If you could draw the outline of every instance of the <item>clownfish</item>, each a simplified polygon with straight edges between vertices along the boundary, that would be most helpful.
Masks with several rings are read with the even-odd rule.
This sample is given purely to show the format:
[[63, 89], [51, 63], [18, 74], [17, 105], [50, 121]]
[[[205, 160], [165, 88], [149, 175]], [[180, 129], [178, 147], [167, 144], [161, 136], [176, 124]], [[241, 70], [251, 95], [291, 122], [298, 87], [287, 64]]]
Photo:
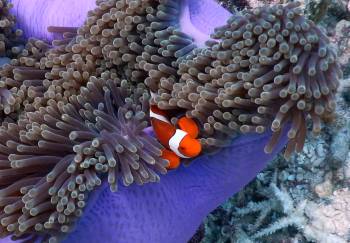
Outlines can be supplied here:
[[160, 143], [165, 147], [162, 151], [162, 155], [161, 157], [169, 161], [168, 169], [174, 169], [178, 167], [180, 163], [180, 158], [191, 158], [195, 157], [200, 154], [201, 150], [202, 150], [200, 142], [196, 139], [199, 133], [199, 129], [195, 121], [190, 118], [185, 117], [181, 117], [177, 122], [178, 128], [173, 125], [169, 120], [165, 111], [161, 110], [155, 105], [151, 105], [150, 110], [150, 117], [152, 126], [155, 133]]

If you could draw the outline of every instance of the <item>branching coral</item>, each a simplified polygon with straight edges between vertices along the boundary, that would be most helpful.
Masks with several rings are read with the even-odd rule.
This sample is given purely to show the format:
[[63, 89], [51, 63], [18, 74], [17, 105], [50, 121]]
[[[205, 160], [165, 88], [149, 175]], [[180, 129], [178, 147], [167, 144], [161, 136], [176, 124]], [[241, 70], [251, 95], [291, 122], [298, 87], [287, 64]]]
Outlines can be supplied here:
[[[295, 155], [288, 162], [281, 156], [272, 161], [269, 165], [253, 182], [211, 214], [206, 221], [206, 231], [204, 242], [222, 241], [226, 239], [235, 240], [241, 238], [248, 242], [260, 229], [259, 237], [252, 241], [266, 242], [287, 240], [288, 241], [298, 240], [298, 242], [348, 242], [348, 237], [345, 232], [350, 231], [347, 223], [336, 224], [336, 222], [347, 222], [347, 214], [339, 211], [347, 211], [344, 206], [349, 194], [346, 190], [340, 189], [348, 187], [350, 175], [349, 164], [350, 159], [349, 146], [349, 114], [348, 104], [337, 94], [337, 117], [333, 124], [328, 124], [320, 136], [314, 137], [309, 132], [303, 151]], [[294, 222], [298, 221], [284, 213], [284, 208], [297, 208], [302, 201], [307, 201], [305, 209], [302, 214], [306, 223], [303, 228], [297, 225], [291, 227], [287, 224], [279, 228], [277, 222]], [[278, 197], [275, 191], [279, 191], [286, 197]], [[264, 233], [271, 232], [272, 228], [278, 230], [269, 235]], [[271, 188], [274, 184], [278, 188]], [[342, 202], [338, 204], [338, 200]]]
[[[221, 233], [224, 239], [228, 239], [240, 242], [269, 242], [272, 240], [288, 240], [286, 233], [277, 234], [278, 231], [284, 231], [289, 227], [296, 227], [309, 241], [322, 242], [346, 242], [347, 234], [349, 233], [348, 218], [345, 212], [348, 208], [347, 203], [349, 193], [346, 189], [338, 190], [330, 199], [330, 205], [320, 204], [305, 200], [297, 204], [293, 200], [287, 192], [279, 189], [273, 184], [271, 184], [271, 193], [268, 195], [269, 199], [258, 203], [251, 202], [244, 208], [238, 208], [234, 213], [234, 218], [242, 217], [248, 218], [249, 213], [253, 219], [258, 212], [256, 224], [247, 226], [247, 222], [244, 226], [240, 224], [239, 220], [232, 219], [232, 225], [235, 225], [234, 229], [228, 229], [229, 226], [226, 225], [222, 227]], [[282, 216], [275, 219], [274, 222], [264, 227], [260, 224], [271, 213], [273, 217]], [[209, 238], [205, 238], [202, 242], [210, 242]], [[251, 235], [246, 232], [256, 232]], [[214, 241], [219, 239], [210, 239]], [[279, 211], [275, 212], [278, 207]]]
[[[288, 216], [284, 217], [277, 220], [272, 224], [265, 228], [260, 230], [252, 236], [253, 240], [259, 238], [263, 236], [270, 235], [278, 230], [285, 228], [289, 226], [295, 226], [301, 228], [306, 224], [306, 220], [303, 215], [306, 202], [304, 201], [298, 205], [294, 207], [292, 198], [290, 196], [286, 191], [282, 191], [275, 186], [277, 185], [271, 184], [271, 188], [273, 193], [282, 206], [282, 212]], [[251, 210], [257, 210], [262, 212], [263, 217], [266, 217], [265, 209], [260, 210], [255, 206], [253, 205], [250, 210], [245, 210], [247, 214]], [[240, 213], [242, 210], [238, 210], [239, 215]], [[266, 207], [270, 208], [271, 211], [271, 207]]]
[[[297, 227], [304, 235], [309, 240], [323, 243], [330, 242], [347, 242], [346, 238], [349, 232], [349, 219], [346, 212], [349, 208], [348, 202], [349, 198], [349, 193], [347, 189], [343, 189], [336, 191], [330, 199], [331, 203], [327, 205], [322, 204], [318, 206], [316, 203], [305, 201], [300, 202], [298, 205], [293, 206], [293, 201], [288, 194], [282, 192], [275, 187], [274, 193], [283, 206], [283, 212], [287, 215], [275, 221], [274, 223], [259, 231], [250, 238], [254, 239], [258, 239], [264, 236], [266, 237], [274, 233], [278, 230], [291, 226]], [[254, 207], [247, 211], [254, 212], [253, 210], [258, 208]]]

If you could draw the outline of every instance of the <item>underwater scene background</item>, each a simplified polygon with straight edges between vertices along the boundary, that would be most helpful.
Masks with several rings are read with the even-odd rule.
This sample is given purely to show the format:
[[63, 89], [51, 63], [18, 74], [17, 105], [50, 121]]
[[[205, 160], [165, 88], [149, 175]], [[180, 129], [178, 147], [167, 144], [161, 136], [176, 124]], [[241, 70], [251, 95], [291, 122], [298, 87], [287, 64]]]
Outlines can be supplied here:
[[[188, 243], [318, 242], [323, 243], [350, 243], [350, 0], [300, 0], [300, 4], [287, 0], [214, 0], [230, 12], [224, 11], [209, 0], [98, 0], [81, 6], [79, 13], [62, 26], [50, 26], [51, 20], [36, 14], [39, 28], [27, 23], [33, 21], [24, 8], [36, 8], [23, 0], [0, 0], [0, 121], [0, 242], [88, 242], [185, 242], [193, 235]], [[185, 131], [180, 139], [173, 134], [164, 141], [156, 126], [163, 118], [172, 132], [176, 125]], [[205, 215], [235, 191], [236, 193], [202, 220]], [[263, 171], [255, 175], [274, 156]], [[169, 143], [175, 136], [175, 147]], [[17, 30], [16, 17], [21, 21]], [[12, 9], [11, 1], [19, 8]], [[27, 39], [29, 33], [37, 37]], [[220, 27], [229, 18], [227, 25]], [[220, 9], [220, 14], [212, 13]]]

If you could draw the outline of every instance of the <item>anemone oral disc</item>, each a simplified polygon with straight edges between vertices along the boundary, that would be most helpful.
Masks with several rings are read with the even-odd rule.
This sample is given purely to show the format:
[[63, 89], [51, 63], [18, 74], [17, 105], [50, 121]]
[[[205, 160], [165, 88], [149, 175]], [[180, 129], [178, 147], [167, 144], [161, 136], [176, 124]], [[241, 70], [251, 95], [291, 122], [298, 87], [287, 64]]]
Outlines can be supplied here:
[[210, 34], [214, 32], [214, 28], [224, 25], [229, 18], [232, 14], [220, 5], [214, 0], [182, 0], [181, 14], [179, 22], [181, 27], [181, 31], [189, 35], [193, 38], [195, 42], [198, 47], [203, 47], [205, 42], [210, 38]]

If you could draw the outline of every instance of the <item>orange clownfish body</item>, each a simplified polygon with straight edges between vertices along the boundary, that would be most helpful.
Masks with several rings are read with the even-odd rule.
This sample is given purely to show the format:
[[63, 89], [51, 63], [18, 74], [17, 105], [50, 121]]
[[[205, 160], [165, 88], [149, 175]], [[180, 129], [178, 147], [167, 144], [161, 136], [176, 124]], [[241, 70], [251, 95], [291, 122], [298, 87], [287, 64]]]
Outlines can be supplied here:
[[199, 130], [197, 125], [192, 119], [185, 117], [180, 118], [177, 123], [179, 130], [168, 120], [167, 115], [165, 111], [161, 110], [156, 106], [152, 105], [150, 109], [150, 113], [151, 123], [154, 131], [157, 137], [160, 142], [165, 148], [162, 152], [162, 157], [168, 160], [169, 164], [168, 169], [173, 169], [178, 167], [180, 163], [180, 158], [191, 158], [195, 157], [200, 154], [201, 150], [201, 145], [196, 138], [198, 136]]

